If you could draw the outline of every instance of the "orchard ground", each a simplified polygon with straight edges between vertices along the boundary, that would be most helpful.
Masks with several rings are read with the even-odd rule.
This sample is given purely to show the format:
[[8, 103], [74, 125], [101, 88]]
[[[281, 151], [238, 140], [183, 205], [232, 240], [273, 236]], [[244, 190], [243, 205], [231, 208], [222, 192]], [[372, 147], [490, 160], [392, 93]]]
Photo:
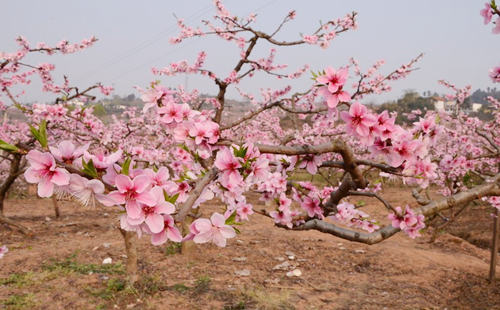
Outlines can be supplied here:
[[[7, 216], [31, 228], [36, 236], [30, 239], [1, 226], [0, 239], [11, 250], [0, 262], [0, 308], [11, 309], [385, 309], [500, 309], [500, 268], [497, 268], [497, 283], [491, 286], [487, 281], [491, 227], [490, 211], [480, 204], [470, 207], [456, 224], [452, 224], [448, 229], [452, 234], [442, 232], [434, 243], [429, 243], [429, 233], [415, 240], [400, 234], [382, 243], [370, 246], [350, 242], [328, 235], [312, 231], [302, 232], [288, 231], [274, 227], [270, 219], [259, 215], [252, 215], [248, 223], [239, 227], [242, 233], [229, 241], [227, 248], [219, 248], [213, 245], [191, 245], [183, 255], [175, 244], [157, 247], [151, 246], [148, 235], [138, 240], [139, 264], [141, 279], [134, 289], [125, 285], [123, 240], [118, 230], [118, 212], [111, 208], [85, 208], [72, 201], [60, 201], [61, 219], [54, 219], [52, 200], [29, 198], [8, 199], [5, 212]], [[395, 205], [400, 205], [412, 199], [395, 184], [383, 193]], [[370, 214], [383, 214], [376, 201], [365, 198], [352, 200], [366, 205]], [[303, 275], [289, 278], [287, 272], [298, 268]], [[203, 209], [203, 216], [217, 210], [215, 204]], [[251, 199], [256, 209], [265, 208], [253, 195]], [[112, 257], [112, 265], [102, 265], [103, 259]]]

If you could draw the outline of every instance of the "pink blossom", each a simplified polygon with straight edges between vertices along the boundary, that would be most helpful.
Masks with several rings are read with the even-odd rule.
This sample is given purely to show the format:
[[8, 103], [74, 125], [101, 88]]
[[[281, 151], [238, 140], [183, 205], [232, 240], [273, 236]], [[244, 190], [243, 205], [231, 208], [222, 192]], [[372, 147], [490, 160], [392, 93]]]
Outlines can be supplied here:
[[150, 207], [154, 206], [158, 203], [154, 196], [148, 191], [148, 187], [150, 186], [151, 182], [150, 178], [146, 175], [140, 175], [131, 180], [129, 176], [121, 174], [115, 177], [116, 188], [119, 189], [108, 194], [108, 197], [114, 200], [118, 204], [126, 204], [126, 208], [127, 214], [130, 219], [139, 219], [143, 214], [140, 203]]
[[315, 197], [313, 198], [306, 196], [303, 200], [301, 204], [301, 206], [307, 213], [309, 217], [313, 217], [317, 215], [320, 219], [323, 218], [323, 213], [321, 208], [320, 207], [320, 201], [319, 199]]
[[156, 172], [151, 169], [147, 169], [146, 168], [145, 173], [149, 175], [151, 180], [151, 185], [154, 186], [165, 187], [168, 183], [170, 176], [169, 171], [167, 167], [160, 167]]
[[32, 183], [38, 183], [38, 195], [41, 197], [48, 197], [52, 196], [54, 189], [54, 185], [63, 186], [69, 184], [70, 179], [70, 175], [65, 169], [57, 167], [53, 156], [49, 153], [43, 153], [36, 150], [31, 150], [26, 156], [30, 166], [25, 172], [24, 175], [27, 182]]
[[493, 15], [490, 3], [488, 3], [488, 2], [484, 4], [485, 7], [480, 11], [480, 15], [483, 16], [484, 20], [484, 24], [486, 25], [486, 24], [490, 23], [491, 20]]
[[226, 225], [224, 216], [218, 213], [214, 213], [211, 217], [210, 220], [206, 219], [198, 219], [193, 222], [190, 227], [191, 234], [194, 234], [193, 241], [196, 243], [201, 243], [212, 242], [220, 247], [226, 247], [226, 239], [235, 237], [236, 234], [234, 228], [229, 225]]
[[289, 210], [289, 208], [291, 205], [291, 199], [287, 198], [286, 194], [285, 193], [281, 193], [279, 199], [278, 198], [278, 203], [279, 207], [278, 208], [280, 211]]
[[239, 215], [240, 220], [248, 220], [248, 216], [253, 214], [254, 213], [253, 210], [252, 205], [247, 203], [242, 203], [238, 205], [237, 212], [238, 217]]
[[120, 149], [112, 154], [106, 155], [102, 152], [98, 153], [95, 155], [91, 154], [86, 151], [84, 153], [84, 158], [87, 162], [91, 160], [92, 160], [95, 168], [99, 170], [105, 170], [109, 167], [111, 166], [119, 160], [122, 156], [122, 150]]
[[90, 180], [79, 175], [75, 174], [71, 174], [70, 177], [69, 189], [70, 193], [78, 199], [82, 205], [86, 206], [95, 204], [95, 197], [99, 201], [106, 205], [112, 204], [103, 193], [104, 193], [104, 184], [100, 180], [94, 179]]
[[171, 102], [170, 101], [167, 105], [158, 109], [158, 112], [162, 118], [161, 117], [162, 122], [166, 123], [167, 124], [174, 122], [178, 123], [182, 122], [184, 116], [183, 113], [183, 107], [182, 105]]
[[377, 121], [376, 117], [371, 114], [363, 104], [356, 102], [351, 105], [349, 112], [342, 111], [340, 115], [342, 119], [346, 122], [346, 128], [348, 132], [353, 133], [361, 137], [369, 135], [369, 127], [374, 125]]
[[500, 66], [498, 66], [490, 70], [490, 74], [489, 75], [493, 82], [496, 83], [500, 83]]
[[173, 217], [169, 215], [163, 215], [164, 225], [163, 230], [158, 233], [153, 233], [151, 237], [151, 241], [153, 245], [160, 245], [164, 243], [168, 240], [175, 242], [182, 242], [182, 236], [179, 230], [175, 225]]
[[322, 161], [320, 156], [309, 155], [305, 155], [307, 156], [302, 157], [300, 164], [299, 163], [298, 168], [305, 168], [309, 173], [313, 175], [317, 173], [317, 168], [321, 163]]
[[413, 239], [416, 237], [420, 236], [420, 230], [426, 227], [423, 214], [415, 214], [412, 209], [407, 205], [403, 214], [400, 207], [396, 207], [395, 209], [398, 214], [393, 213], [388, 215], [388, 217], [391, 221], [393, 227], [401, 229], [404, 232], [411, 238]]
[[325, 74], [317, 77], [316, 79], [318, 82], [326, 85], [330, 93], [336, 93], [345, 83], [347, 79], [348, 71], [345, 67], [337, 71], [331, 67], [327, 67], [325, 70]]
[[159, 187], [153, 187], [149, 192], [153, 197], [156, 203], [152, 206], [141, 204], [140, 205], [141, 208], [139, 216], [135, 218], [128, 216], [126, 221], [131, 225], [139, 225], [144, 222], [151, 233], [161, 233], [164, 229], [164, 217], [161, 215], [169, 215], [175, 211], [175, 207], [170, 203], [166, 201], [163, 194], [163, 190]]
[[229, 148], [224, 148], [218, 152], [215, 160], [214, 165], [222, 172], [221, 179], [221, 183], [225, 186], [230, 183], [233, 184], [239, 184], [243, 179], [238, 170], [238, 168], [241, 168], [241, 164], [238, 158], [237, 159]]
[[336, 108], [339, 103], [342, 102], [348, 102], [352, 99], [351, 98], [350, 94], [342, 89], [342, 86], [338, 88], [338, 90], [337, 91], [333, 93], [329, 91], [328, 87], [324, 86], [319, 88], [319, 92], [326, 100], [326, 101], [328, 108], [332, 109]]
[[61, 162], [68, 164], [74, 164], [76, 159], [82, 156], [84, 152], [89, 148], [89, 144], [87, 144], [77, 148], [70, 140], [66, 140], [59, 143], [57, 148], [55, 147], [49, 147], [50, 150], [55, 159]]
[[273, 211], [269, 212], [269, 215], [273, 218], [275, 223], [283, 225], [289, 227], [287, 228], [291, 228], [293, 227], [292, 220], [292, 215], [289, 209], [286, 209], [282, 211]]
[[495, 26], [492, 30], [492, 33], [495, 34], [500, 34], [500, 15], [495, 21]]

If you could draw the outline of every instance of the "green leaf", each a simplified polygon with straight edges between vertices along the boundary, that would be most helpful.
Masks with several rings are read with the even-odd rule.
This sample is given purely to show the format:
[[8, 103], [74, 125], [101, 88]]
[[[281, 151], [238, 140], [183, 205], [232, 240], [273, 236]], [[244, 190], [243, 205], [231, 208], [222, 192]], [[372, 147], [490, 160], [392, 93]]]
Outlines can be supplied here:
[[236, 223], [235, 221], [236, 217], [236, 211], [235, 211], [231, 214], [232, 215], [228, 217], [225, 222], [226, 225], [232, 225]]
[[361, 207], [366, 205], [366, 202], [362, 200], [355, 203], [357, 204], [354, 204], [358, 207]]
[[83, 172], [95, 178], [99, 177], [96, 169], [91, 158], [89, 161], [89, 162], [86, 163], [84, 159], [82, 157]]
[[39, 141], [42, 146], [42, 147], [46, 148], [48, 143], [47, 133], [46, 128], [47, 124], [46, 120], [42, 120], [41, 124], [39, 125], [40, 141]]
[[17, 147], [2, 140], [0, 140], [0, 149], [11, 152], [17, 152], [19, 149]]
[[47, 139], [46, 124], [47, 126], [46, 120], [42, 120], [42, 121], [39, 126], [39, 130], [34, 127], [35, 126], [29, 125], [30, 129], [31, 132], [34, 137], [40, 144], [43, 148], [46, 148], [47, 146]]
[[175, 194], [176, 195], [170, 196], [168, 195], [165, 190], [163, 190], [163, 194], [164, 194], [165, 201], [170, 203], [175, 204], [175, 203], [179, 196], [179, 193]]
[[131, 162], [131, 158], [129, 157], [128, 156], [122, 166], [122, 170], [121, 173], [128, 176], [129, 175], [129, 171]]
[[233, 152], [236, 157], [245, 158], [248, 148], [246, 147], [241, 146], [240, 148], [237, 148], [233, 146]]
[[241, 234], [241, 232], [238, 228], [234, 227], [233, 228], [237, 234]]
[[38, 141], [40, 140], [40, 135], [38, 129], [37, 129], [31, 125], [29, 125], [30, 129], [31, 132], [35, 139]]

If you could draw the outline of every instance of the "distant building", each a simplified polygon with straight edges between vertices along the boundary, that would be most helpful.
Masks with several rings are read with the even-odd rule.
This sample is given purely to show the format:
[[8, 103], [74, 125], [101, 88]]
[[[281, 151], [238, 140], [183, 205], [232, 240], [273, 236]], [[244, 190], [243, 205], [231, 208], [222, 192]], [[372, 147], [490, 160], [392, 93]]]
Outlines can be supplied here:
[[481, 109], [482, 105], [483, 104], [477, 103], [473, 103], [472, 106], [472, 110], [473, 112], [477, 112]]
[[431, 98], [433, 99], [434, 109], [441, 112], [443, 111], [450, 112], [448, 111], [453, 111], [455, 107], [455, 101], [451, 101], [441, 97], [436, 97], [438, 96]]

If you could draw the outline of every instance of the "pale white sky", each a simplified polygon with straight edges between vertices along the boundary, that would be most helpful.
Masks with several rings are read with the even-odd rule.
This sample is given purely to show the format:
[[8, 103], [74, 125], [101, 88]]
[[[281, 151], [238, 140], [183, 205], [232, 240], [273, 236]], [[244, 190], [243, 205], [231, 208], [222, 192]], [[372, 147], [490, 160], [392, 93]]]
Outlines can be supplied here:
[[[319, 21], [343, 16], [350, 11], [358, 11], [359, 30], [346, 33], [334, 40], [328, 50], [310, 46], [278, 49], [277, 61], [295, 67], [308, 62], [313, 70], [319, 70], [329, 65], [336, 67], [345, 65], [351, 56], [358, 59], [363, 69], [379, 59], [386, 59], [386, 64], [381, 72], [388, 72], [422, 52], [426, 55], [419, 65], [420, 69], [403, 81], [396, 82], [391, 94], [369, 97], [370, 101], [381, 102], [399, 97], [405, 89], [446, 91], [436, 83], [438, 79], [446, 79], [460, 86], [472, 83], [473, 89], [495, 86], [488, 77], [488, 69], [499, 64], [500, 36], [491, 34], [491, 26], [484, 26], [479, 12], [485, 0], [422, 0], [418, 1], [400, 0], [373, 1], [369, 0], [342, 1], [338, 0], [257, 0], [251, 1], [225, 0], [228, 10], [242, 16], [255, 11], [258, 15], [256, 27], [264, 31], [273, 29], [288, 11], [296, 9], [297, 17], [280, 36], [284, 39], [296, 39], [301, 31], [306, 33], [316, 28]], [[186, 59], [192, 62], [201, 49], [207, 52], [207, 67], [226, 76], [238, 59], [237, 49], [231, 45], [216, 39], [197, 38], [186, 41], [180, 45], [170, 45], [168, 39], [177, 32], [174, 15], [184, 18], [188, 24], [197, 25], [200, 19], [212, 16], [214, 12], [211, 0], [164, 1], [100, 0], [77, 1], [49, 0], [44, 1], [10, 0], [1, 2], [3, 12], [0, 27], [1, 50], [14, 51], [16, 35], [23, 35], [32, 42], [44, 41], [52, 45], [63, 39], [75, 41], [94, 35], [100, 39], [95, 46], [81, 53], [47, 58], [31, 57], [32, 63], [51, 62], [56, 63], [58, 78], [66, 73], [74, 84], [83, 87], [97, 81], [114, 86], [118, 95], [135, 94], [134, 85], [144, 87], [155, 78], [149, 69], [154, 66], [161, 67], [171, 62]], [[256, 92], [261, 87], [283, 87], [283, 81], [258, 78], [241, 85], [245, 90]], [[190, 90], [195, 87], [206, 93], [215, 94], [215, 85], [209, 80], [190, 76], [188, 82]], [[45, 96], [32, 86], [25, 100], [47, 100]], [[174, 86], [185, 83], [185, 78], [162, 78], [165, 85]], [[292, 84], [303, 90], [311, 83], [307, 75]], [[264, 45], [258, 51], [259, 55], [267, 54], [270, 46]], [[230, 97], [237, 99], [236, 92], [232, 91]]]

